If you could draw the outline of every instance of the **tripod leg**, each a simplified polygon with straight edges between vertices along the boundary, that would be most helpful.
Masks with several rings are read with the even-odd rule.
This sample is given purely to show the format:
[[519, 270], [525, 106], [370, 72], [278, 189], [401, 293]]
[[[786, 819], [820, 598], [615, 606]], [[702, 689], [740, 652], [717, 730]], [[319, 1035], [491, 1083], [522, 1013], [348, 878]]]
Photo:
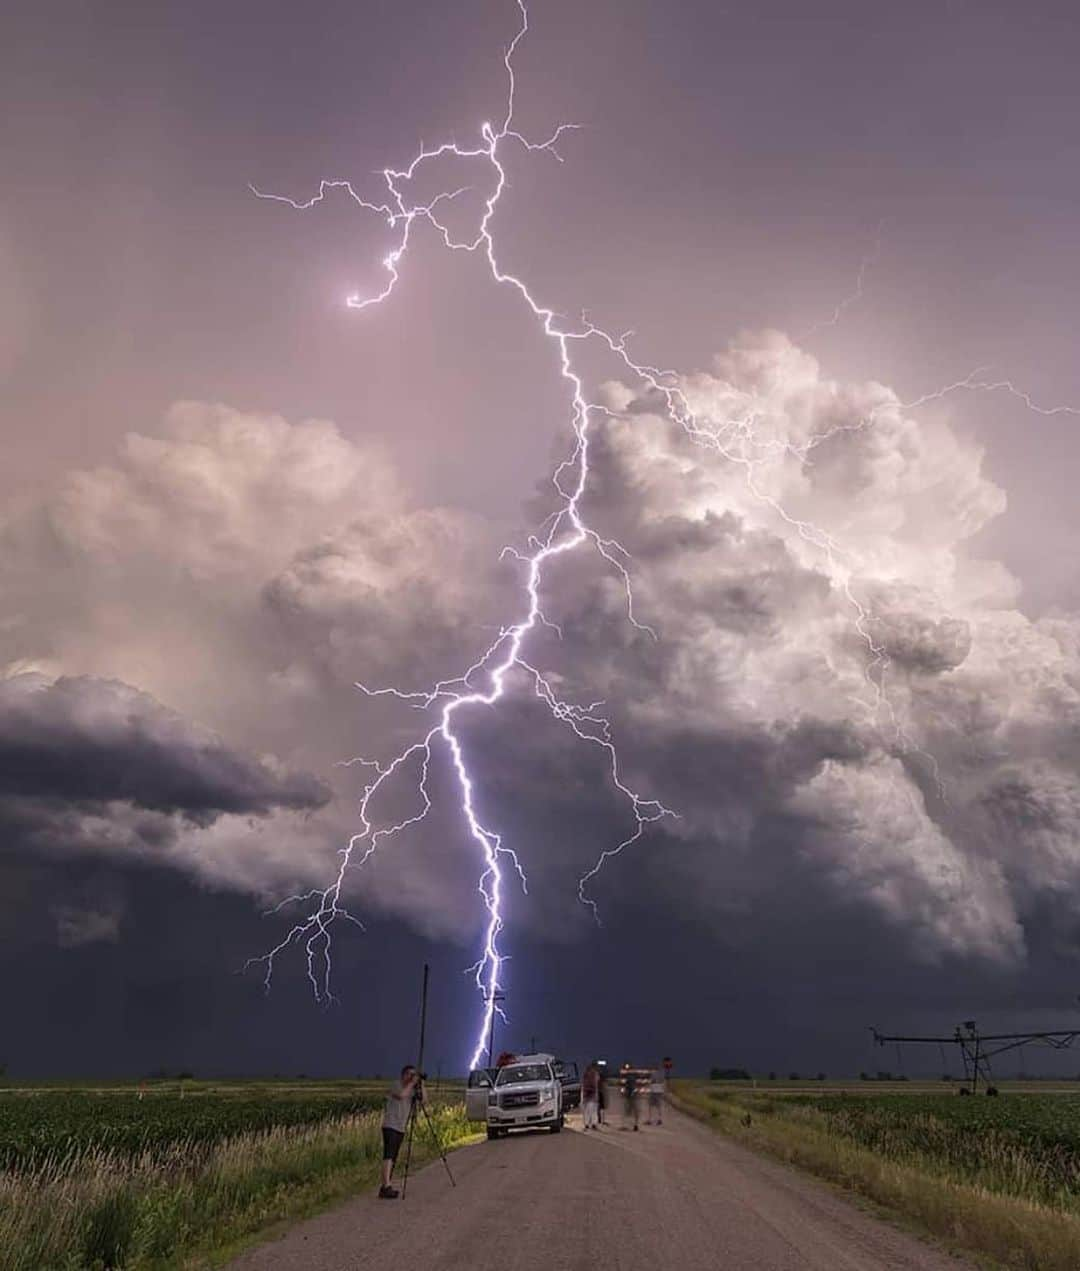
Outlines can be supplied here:
[[401, 1199], [405, 1198], [410, 1167], [413, 1142], [415, 1128], [417, 1104], [415, 1100], [411, 1105], [407, 1129], [406, 1156], [401, 1195]]
[[450, 1169], [447, 1156], [429, 1112], [424, 1105], [419, 1104], [424, 1115], [430, 1135], [445, 1168], [452, 1186], [456, 1187], [456, 1182]]

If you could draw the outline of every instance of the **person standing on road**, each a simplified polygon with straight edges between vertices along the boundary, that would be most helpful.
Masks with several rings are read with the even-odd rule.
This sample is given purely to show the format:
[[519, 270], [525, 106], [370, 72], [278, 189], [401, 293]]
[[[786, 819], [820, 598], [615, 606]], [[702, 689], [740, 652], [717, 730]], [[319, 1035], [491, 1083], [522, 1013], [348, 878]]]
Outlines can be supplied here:
[[401, 1071], [400, 1080], [391, 1087], [386, 1097], [382, 1125], [383, 1151], [380, 1189], [378, 1195], [380, 1199], [396, 1199], [399, 1195], [398, 1190], [391, 1186], [391, 1178], [401, 1145], [404, 1140], [414, 1099], [423, 1100], [423, 1088], [417, 1068], [407, 1064]]
[[647, 1124], [655, 1124], [662, 1125], [663, 1098], [666, 1092], [666, 1085], [663, 1070], [658, 1068], [652, 1070], [649, 1077], [648, 1106], [648, 1113]]
[[607, 1102], [606, 1077], [607, 1077], [605, 1062], [597, 1061], [598, 1074], [597, 1099], [597, 1114], [598, 1128], [604, 1125]]
[[599, 1129], [599, 1090], [601, 1077], [599, 1065], [593, 1060], [587, 1066], [582, 1076], [581, 1087], [583, 1122], [583, 1129]]
[[620, 1078], [623, 1101], [623, 1122], [620, 1128], [624, 1130], [629, 1128], [628, 1122], [632, 1120], [634, 1132], [639, 1131], [638, 1086], [639, 1073], [631, 1067], [629, 1063], [624, 1063], [620, 1073]]

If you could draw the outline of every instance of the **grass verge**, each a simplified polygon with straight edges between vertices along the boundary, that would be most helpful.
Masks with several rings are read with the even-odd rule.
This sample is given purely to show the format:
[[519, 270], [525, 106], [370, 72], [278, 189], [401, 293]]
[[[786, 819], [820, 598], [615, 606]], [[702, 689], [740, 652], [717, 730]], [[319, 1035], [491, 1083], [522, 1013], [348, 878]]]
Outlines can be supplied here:
[[[285, 1220], [306, 1216], [377, 1182], [381, 1157], [381, 1115], [367, 1112], [308, 1126], [279, 1127], [258, 1133], [248, 1133], [207, 1148], [177, 1142], [167, 1155], [132, 1157], [97, 1149], [52, 1159], [31, 1172], [0, 1175], [0, 1271], [158, 1271], [219, 1265], [258, 1233]], [[432, 1111], [444, 1147], [457, 1146], [475, 1136], [461, 1105]], [[432, 1147], [418, 1134], [414, 1142], [413, 1166], [431, 1159]]]
[[912, 1222], [958, 1249], [973, 1253], [985, 1264], [1042, 1271], [1075, 1271], [1080, 1265], [1080, 1215], [1076, 1196], [1062, 1196], [1058, 1205], [1002, 1193], [984, 1185], [952, 1179], [936, 1163], [912, 1151], [899, 1160], [851, 1141], [834, 1131], [808, 1107], [726, 1091], [719, 1095], [692, 1083], [677, 1083], [672, 1095], [675, 1105], [746, 1145], [833, 1182]]

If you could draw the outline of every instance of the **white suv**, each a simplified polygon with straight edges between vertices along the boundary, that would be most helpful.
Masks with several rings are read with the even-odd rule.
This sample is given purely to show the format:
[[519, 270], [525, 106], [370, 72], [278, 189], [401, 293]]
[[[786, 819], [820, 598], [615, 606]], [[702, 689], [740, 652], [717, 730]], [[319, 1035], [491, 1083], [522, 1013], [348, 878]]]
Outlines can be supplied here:
[[545, 1054], [519, 1056], [514, 1062], [495, 1071], [493, 1084], [487, 1087], [486, 1121], [488, 1138], [493, 1140], [512, 1129], [547, 1126], [553, 1134], [562, 1130], [564, 1116], [561, 1083], [555, 1072], [555, 1056]]

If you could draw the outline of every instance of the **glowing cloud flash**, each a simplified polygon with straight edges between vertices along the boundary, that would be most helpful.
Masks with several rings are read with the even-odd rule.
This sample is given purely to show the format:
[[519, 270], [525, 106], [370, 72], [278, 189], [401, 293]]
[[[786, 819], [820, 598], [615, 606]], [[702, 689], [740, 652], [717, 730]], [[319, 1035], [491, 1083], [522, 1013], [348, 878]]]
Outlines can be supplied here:
[[[728, 409], [718, 418], [694, 410], [674, 372], [636, 361], [627, 350], [626, 336], [615, 336], [585, 319], [566, 326], [524, 281], [500, 265], [492, 223], [507, 183], [502, 151], [508, 145], [562, 159], [555, 146], [574, 124], [560, 124], [545, 141], [531, 141], [514, 128], [515, 84], [514, 53], [530, 28], [525, 0], [518, 0], [520, 27], [504, 54], [507, 83], [506, 111], [501, 125], [481, 124], [479, 144], [467, 148], [451, 142], [420, 150], [404, 168], [382, 170], [384, 196], [376, 202], [362, 197], [348, 180], [325, 180], [305, 202], [251, 188], [256, 196], [307, 211], [335, 192], [351, 198], [361, 210], [384, 219], [395, 239], [382, 263], [387, 281], [374, 295], [349, 295], [346, 304], [357, 312], [375, 308], [392, 297], [418, 221], [433, 227], [447, 249], [478, 255], [495, 283], [513, 290], [535, 319], [539, 333], [550, 343], [569, 402], [574, 445], [551, 477], [559, 502], [541, 537], [530, 538], [528, 553], [505, 549], [523, 566], [522, 611], [460, 677], [441, 681], [424, 693], [356, 685], [367, 696], [390, 696], [434, 718], [422, 736], [386, 763], [357, 758], [349, 763], [375, 770], [359, 802], [359, 829], [341, 851], [337, 873], [328, 887], [285, 899], [277, 908], [295, 904], [307, 907], [281, 941], [261, 958], [269, 988], [276, 957], [292, 945], [305, 947], [308, 976], [317, 999], [331, 999], [331, 929], [338, 918], [356, 922], [341, 900], [349, 867], [363, 864], [383, 842], [426, 819], [431, 807], [427, 782], [437, 746], [446, 752], [455, 774], [462, 816], [484, 862], [477, 886], [487, 915], [481, 953], [471, 970], [484, 1003], [469, 1066], [481, 1063], [502, 981], [504, 957], [500, 949], [507, 864], [526, 888], [526, 874], [515, 852], [480, 819], [476, 804], [477, 780], [470, 768], [459, 727], [473, 707], [494, 707], [510, 689], [515, 673], [577, 738], [606, 751], [612, 782], [631, 814], [626, 837], [602, 852], [579, 882], [579, 898], [599, 917], [587, 887], [607, 861], [640, 838], [649, 824], [676, 814], [657, 800], [642, 797], [623, 781], [608, 721], [599, 712], [600, 702], [583, 707], [563, 702], [525, 653], [529, 638], [541, 628], [557, 628], [543, 613], [541, 592], [549, 564], [584, 547], [594, 550], [623, 582], [629, 622], [652, 636], [653, 632], [636, 617], [626, 550], [588, 525], [581, 507], [589, 482], [590, 425], [595, 417], [612, 414], [605, 405], [589, 401], [572, 353], [580, 342], [593, 341], [615, 356], [631, 377], [651, 389], [667, 416], [689, 439], [742, 469], [753, 497], [825, 557], [831, 576], [852, 609], [855, 626], [867, 648], [866, 681], [873, 691], [866, 712], [876, 719], [882, 710], [901, 749], [909, 747], [885, 691], [888, 658], [871, 631], [872, 615], [852, 589], [855, 563], [826, 530], [788, 513], [758, 481], [761, 466], [791, 453], [802, 459], [840, 429], [827, 430], [800, 445], [760, 435], [756, 426], [768, 412], [768, 401], [732, 387]], [[409, 187], [424, 166], [445, 156], [485, 165], [491, 184], [475, 238], [456, 239], [442, 218], [443, 209], [472, 186], [443, 190], [425, 204], [410, 200]], [[399, 822], [377, 824], [374, 806], [391, 781], [414, 773], [417, 811]], [[907, 405], [914, 407], [958, 389], [1005, 389], [1040, 410], [1008, 381], [979, 380], [975, 374]], [[872, 415], [842, 430], [872, 426]], [[839, 321], [844, 301], [828, 324]], [[859, 271], [860, 292], [868, 259]]]

